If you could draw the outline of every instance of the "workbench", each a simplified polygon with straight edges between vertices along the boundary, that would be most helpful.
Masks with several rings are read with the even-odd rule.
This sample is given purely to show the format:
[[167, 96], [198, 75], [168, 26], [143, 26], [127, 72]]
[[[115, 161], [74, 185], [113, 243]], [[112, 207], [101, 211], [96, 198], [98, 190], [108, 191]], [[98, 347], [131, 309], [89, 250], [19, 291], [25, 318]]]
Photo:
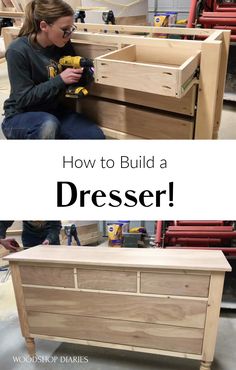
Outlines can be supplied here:
[[[218, 30], [157, 27], [85, 24], [77, 24], [77, 31], [72, 34], [72, 42], [77, 55], [94, 59], [95, 67], [95, 83], [89, 87], [89, 95], [77, 102], [75, 109], [84, 114], [99, 124], [103, 130], [107, 138], [126, 139], [217, 139], [220, 124], [228, 56], [230, 31]], [[7, 47], [9, 43], [19, 33], [19, 28], [15, 27], [3, 28], [3, 36]]]
[[221, 251], [213, 251], [125, 248], [49, 246], [39, 246], [5, 257], [10, 263], [11, 270], [22, 334], [25, 338], [29, 355], [35, 356], [35, 338], [136, 351], [178, 357], [197, 359], [201, 361], [200, 370], [210, 370], [213, 361], [225, 271], [230, 271], [231, 267]]

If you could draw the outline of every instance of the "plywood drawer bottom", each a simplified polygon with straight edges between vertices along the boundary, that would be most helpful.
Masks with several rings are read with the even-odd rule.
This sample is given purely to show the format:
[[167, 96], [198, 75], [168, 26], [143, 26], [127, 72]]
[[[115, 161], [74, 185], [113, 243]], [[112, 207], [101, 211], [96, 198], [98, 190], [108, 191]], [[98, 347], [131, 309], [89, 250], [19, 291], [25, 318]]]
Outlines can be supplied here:
[[158, 349], [196, 354], [201, 354], [202, 347], [203, 329], [183, 328], [172, 326], [159, 325], [115, 320], [103, 319], [91, 317], [82, 317], [67, 315], [34, 312], [28, 311], [28, 318], [29, 326], [31, 335], [41, 335], [54, 336], [63, 338], [90, 340], [118, 344], [148, 348]]

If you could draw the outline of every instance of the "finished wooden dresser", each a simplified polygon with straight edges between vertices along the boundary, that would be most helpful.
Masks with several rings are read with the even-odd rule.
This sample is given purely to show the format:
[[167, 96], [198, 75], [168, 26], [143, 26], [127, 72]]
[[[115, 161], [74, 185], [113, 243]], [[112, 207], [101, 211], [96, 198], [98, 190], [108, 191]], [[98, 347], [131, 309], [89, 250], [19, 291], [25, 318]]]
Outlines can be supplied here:
[[64, 342], [68, 342], [174, 356], [201, 360], [200, 370], [210, 369], [214, 354], [220, 308], [225, 272], [232, 269], [221, 251], [195, 250], [155, 249], [52, 246], [38, 246], [6, 257], [10, 264], [22, 333], [25, 338], [29, 355], [35, 355], [34, 338], [49, 339]]

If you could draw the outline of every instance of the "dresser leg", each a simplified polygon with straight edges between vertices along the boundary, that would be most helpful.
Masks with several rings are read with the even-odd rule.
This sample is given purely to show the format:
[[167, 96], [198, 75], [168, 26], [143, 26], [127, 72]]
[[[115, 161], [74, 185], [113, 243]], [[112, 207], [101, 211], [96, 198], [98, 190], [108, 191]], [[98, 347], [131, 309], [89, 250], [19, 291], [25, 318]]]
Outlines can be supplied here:
[[211, 368], [211, 366], [212, 362], [208, 362], [202, 361], [200, 367], [200, 369], [198, 370], [210, 370]]
[[36, 356], [35, 346], [35, 342], [33, 338], [27, 337], [25, 338], [27, 350], [30, 356], [32, 357]]

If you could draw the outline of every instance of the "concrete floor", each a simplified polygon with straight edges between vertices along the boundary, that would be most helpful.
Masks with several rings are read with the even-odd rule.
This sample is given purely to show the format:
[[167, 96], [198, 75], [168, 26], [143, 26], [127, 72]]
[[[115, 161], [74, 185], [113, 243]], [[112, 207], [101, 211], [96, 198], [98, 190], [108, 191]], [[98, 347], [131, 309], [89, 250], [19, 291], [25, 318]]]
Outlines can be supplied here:
[[[107, 349], [67, 343], [63, 343], [37, 339], [36, 344], [37, 355], [45, 362], [31, 363], [27, 353], [25, 343], [20, 330], [11, 279], [10, 277], [6, 282], [0, 284], [0, 331], [1, 335], [0, 346], [0, 360], [1, 368], [5, 370], [32, 370], [40, 368], [45, 370], [58, 369], [105, 370], [199, 370], [199, 361], [193, 360], [137, 353], [126, 351]], [[224, 311], [221, 315], [216, 346], [215, 359], [211, 370], [234, 370], [236, 358], [235, 348], [236, 336], [236, 316], [234, 312]], [[78, 363], [79, 360], [87, 361]]]
[[[224, 105], [222, 113], [221, 123], [219, 131], [219, 139], [236, 139], [236, 102], [231, 102], [227, 101], [229, 102], [224, 102]], [[0, 64], [0, 121], [0, 125], [3, 118], [2, 116], [3, 110], [3, 105], [4, 101], [8, 98], [10, 89], [9, 85], [7, 69], [6, 62]], [[3, 134], [0, 126], [0, 139], [5, 139]]]
[[236, 102], [229, 102], [224, 101], [223, 109], [222, 113], [220, 129], [219, 130], [219, 134], [218, 138], [221, 139], [236, 139]]

